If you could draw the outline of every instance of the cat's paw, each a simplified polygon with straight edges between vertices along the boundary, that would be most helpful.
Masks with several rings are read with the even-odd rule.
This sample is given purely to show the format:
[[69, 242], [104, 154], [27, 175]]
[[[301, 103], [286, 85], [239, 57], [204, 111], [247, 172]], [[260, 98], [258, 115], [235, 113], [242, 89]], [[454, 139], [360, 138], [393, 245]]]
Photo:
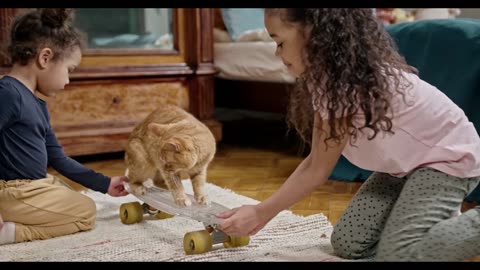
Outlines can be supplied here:
[[208, 203], [208, 199], [206, 195], [202, 194], [198, 195], [199, 194], [195, 194], [195, 196], [194, 196], [197, 203], [201, 205], [207, 205]]
[[188, 197], [184, 196], [186, 197], [179, 197], [175, 198], [175, 202], [177, 205], [182, 207], [189, 206], [193, 203], [191, 201]]
[[132, 192], [135, 194], [141, 195], [145, 195], [147, 191], [146, 187], [142, 185], [134, 185], [130, 188], [132, 188]]

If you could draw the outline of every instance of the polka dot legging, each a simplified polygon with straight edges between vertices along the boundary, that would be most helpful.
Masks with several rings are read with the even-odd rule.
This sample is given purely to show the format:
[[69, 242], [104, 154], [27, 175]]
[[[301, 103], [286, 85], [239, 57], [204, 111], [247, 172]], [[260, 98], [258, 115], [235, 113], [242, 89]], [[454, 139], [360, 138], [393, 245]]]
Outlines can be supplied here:
[[339, 256], [349, 259], [373, 258], [379, 261], [458, 261], [465, 260], [480, 254], [480, 206], [458, 215], [463, 199], [480, 183], [480, 177], [460, 179], [430, 168], [422, 168], [405, 177], [399, 178], [383, 173], [373, 173], [359, 190], [335, 226], [332, 235], [331, 242], [335, 252]]

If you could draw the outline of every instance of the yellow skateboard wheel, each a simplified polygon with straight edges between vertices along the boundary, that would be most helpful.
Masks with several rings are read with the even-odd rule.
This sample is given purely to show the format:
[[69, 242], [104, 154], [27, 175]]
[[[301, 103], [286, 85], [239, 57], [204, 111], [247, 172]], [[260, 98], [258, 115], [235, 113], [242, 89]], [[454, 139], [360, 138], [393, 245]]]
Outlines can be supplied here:
[[184, 246], [184, 250], [187, 255], [198, 254], [206, 253], [207, 252], [211, 250], [213, 245], [213, 241], [211, 236], [209, 232], [205, 230], [199, 230], [201, 231], [196, 231], [187, 233], [185, 234], [183, 242]]
[[249, 244], [249, 240], [250, 240], [249, 236], [229, 236], [229, 241], [223, 243], [223, 246], [226, 248], [231, 248], [245, 246]]
[[123, 224], [132, 224], [137, 223], [143, 220], [143, 214], [144, 214], [142, 206], [139, 202], [134, 202], [130, 203], [125, 203], [120, 206], [120, 218]]

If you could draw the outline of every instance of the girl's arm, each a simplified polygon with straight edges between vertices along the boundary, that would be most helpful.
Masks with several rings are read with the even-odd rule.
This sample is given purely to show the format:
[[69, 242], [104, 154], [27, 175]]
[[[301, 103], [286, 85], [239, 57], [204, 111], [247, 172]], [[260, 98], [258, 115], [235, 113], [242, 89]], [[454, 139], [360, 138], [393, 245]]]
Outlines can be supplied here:
[[[260, 230], [275, 216], [281, 211], [288, 208], [305, 197], [322, 184], [326, 182], [341, 154], [346, 144], [349, 140], [348, 134], [343, 138], [338, 145], [331, 144], [327, 151], [324, 141], [330, 131], [325, 122], [323, 128], [324, 132], [321, 134], [318, 128], [320, 116], [316, 112], [315, 116], [311, 152], [301, 163], [281, 187], [270, 197], [264, 201], [256, 205], [245, 205], [216, 215], [225, 220], [220, 224], [220, 228], [226, 233], [233, 236], [254, 235]], [[338, 120], [343, 122], [343, 118]]]
[[67, 156], [64, 152], [50, 125], [46, 138], [46, 143], [49, 163], [53, 168], [66, 177], [86, 187], [99, 192], [108, 194], [115, 197], [128, 195], [128, 193], [124, 188], [123, 183], [128, 180], [126, 176], [120, 176], [108, 177], [100, 173], [90, 169], [73, 159]]
[[[337, 145], [329, 141], [329, 147], [327, 151], [324, 141], [329, 131], [328, 124], [324, 120], [323, 127], [324, 133], [320, 134], [318, 127], [320, 114], [315, 113], [311, 153], [302, 162], [281, 187], [269, 198], [257, 205], [257, 208], [262, 219], [269, 220], [275, 216], [281, 211], [290, 207], [304, 198], [327, 181], [343, 150], [350, 137], [346, 134], [339, 144]], [[342, 119], [337, 120], [342, 122]]]
[[107, 193], [109, 188], [111, 179], [103, 174], [94, 171], [86, 167], [75, 160], [67, 156], [64, 151], [50, 125], [46, 137], [46, 143], [48, 158], [48, 163], [57, 171], [64, 176], [82, 185], [83, 186], [102, 193]]

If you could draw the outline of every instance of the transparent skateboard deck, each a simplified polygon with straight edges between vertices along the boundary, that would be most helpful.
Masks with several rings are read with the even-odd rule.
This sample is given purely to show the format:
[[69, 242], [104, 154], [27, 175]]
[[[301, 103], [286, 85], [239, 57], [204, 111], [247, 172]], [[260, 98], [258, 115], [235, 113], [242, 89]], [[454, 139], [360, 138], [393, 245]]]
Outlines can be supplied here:
[[154, 186], [146, 187], [147, 190], [145, 195], [133, 194], [127, 182], [124, 185], [127, 191], [138, 198], [145, 203], [158, 210], [168, 214], [182, 216], [196, 220], [203, 223], [206, 225], [217, 225], [222, 221], [214, 215], [229, 210], [227, 207], [211, 201], [206, 205], [202, 205], [197, 203], [192, 195], [187, 193], [187, 197], [191, 200], [192, 204], [189, 206], [181, 207], [175, 204], [173, 197], [170, 191]]

